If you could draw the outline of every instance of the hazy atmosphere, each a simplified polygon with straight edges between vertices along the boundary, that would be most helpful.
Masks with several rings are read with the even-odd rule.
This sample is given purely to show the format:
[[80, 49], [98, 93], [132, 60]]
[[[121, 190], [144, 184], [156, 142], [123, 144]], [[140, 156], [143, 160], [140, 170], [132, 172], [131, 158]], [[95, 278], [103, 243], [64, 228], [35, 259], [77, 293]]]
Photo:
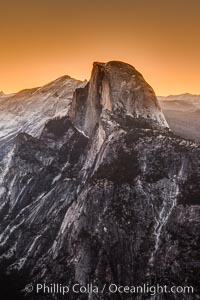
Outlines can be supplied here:
[[131, 64], [141, 71], [145, 78], [153, 87], [158, 95], [177, 94], [187, 92], [200, 94], [200, 21], [199, 17], [200, 1], [196, 0], [185, 1], [179, 0], [162, 1], [158, 0], [142, 0], [94, 1], [38, 0], [31, 1], [19, 0], [1, 1], [0, 7], [1, 11], [0, 26], [1, 45], [0, 66], [0, 89], [7, 93], [16, 92], [20, 89], [42, 85], [62, 75], [66, 74], [79, 79], [89, 79], [90, 72], [93, 61], [100, 61], [121, 60]]

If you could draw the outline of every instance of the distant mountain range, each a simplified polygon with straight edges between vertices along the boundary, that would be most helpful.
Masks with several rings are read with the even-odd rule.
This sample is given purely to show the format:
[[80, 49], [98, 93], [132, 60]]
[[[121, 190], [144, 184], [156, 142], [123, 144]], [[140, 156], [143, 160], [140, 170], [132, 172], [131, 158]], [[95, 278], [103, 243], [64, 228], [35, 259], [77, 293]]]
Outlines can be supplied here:
[[188, 93], [178, 95], [172, 95], [164, 97], [160, 96], [157, 97], [159, 101], [168, 123], [171, 129], [177, 134], [183, 137], [195, 140], [199, 142], [200, 140], [199, 127], [200, 129], [200, 95], [195, 95]]
[[161, 96], [157, 96], [158, 100], [167, 100], [165, 101], [170, 100], [200, 100], [200, 95], [192, 94], [188, 93], [184, 93], [184, 94], [177, 95]]

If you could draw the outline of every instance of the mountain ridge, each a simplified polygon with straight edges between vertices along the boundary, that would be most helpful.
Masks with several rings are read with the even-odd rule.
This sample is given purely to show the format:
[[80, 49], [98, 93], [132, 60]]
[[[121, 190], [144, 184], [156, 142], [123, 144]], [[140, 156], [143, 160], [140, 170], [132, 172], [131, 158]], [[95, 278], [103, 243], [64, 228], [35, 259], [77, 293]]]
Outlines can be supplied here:
[[[89, 83], [75, 90], [66, 113], [55, 116], [47, 121], [39, 134], [32, 136], [28, 133], [20, 133], [14, 140], [14, 144], [8, 155], [5, 168], [1, 174], [0, 211], [0, 264], [1, 270], [0, 279], [6, 299], [23, 299], [23, 295], [20, 291], [24, 289], [25, 285], [32, 282], [34, 290], [24, 298], [32, 300], [40, 299], [61, 300], [62, 296], [58, 294], [38, 295], [35, 290], [37, 283], [49, 284], [56, 282], [71, 286], [74, 282], [80, 285], [92, 284], [97, 285], [100, 289], [111, 284], [124, 285], [161, 284], [165, 283], [169, 286], [192, 285], [195, 289], [195, 296], [199, 297], [199, 245], [200, 224], [199, 217], [199, 179], [200, 145], [175, 135], [163, 125], [164, 117], [151, 88], [149, 98], [149, 87], [140, 75], [135, 85], [132, 80], [132, 67], [116, 62], [114, 68], [112, 62], [94, 69]], [[106, 288], [104, 294], [98, 293], [75, 294], [70, 290], [68, 296], [70, 300], [119, 300], [145, 300], [183, 300], [183, 294], [123, 294], [119, 293], [113, 294]], [[140, 109], [141, 104], [141, 110], [136, 116], [132, 113], [134, 108]], [[147, 119], [146, 111], [152, 113]], [[138, 81], [142, 88], [137, 89]], [[93, 119], [91, 111], [95, 112]]]
[[200, 94], [182, 93], [184, 94], [173, 95], [163, 96], [157, 96], [158, 100], [162, 100], [160, 101], [165, 100], [198, 100], [196, 99], [200, 100]]
[[0, 137], [1, 158], [8, 152], [17, 133], [21, 132], [25, 132], [35, 136], [39, 136], [46, 122], [50, 119], [59, 115], [67, 114], [74, 92], [77, 87], [83, 86], [87, 83], [73, 79], [69, 76], [63, 76], [49, 83], [42, 87], [29, 89], [25, 89], [15, 94], [7, 95], [1, 97], [0, 106], [0, 128], [1, 132]]
[[160, 104], [162, 108], [166, 118], [173, 132], [185, 138], [192, 139], [200, 143], [199, 127], [200, 127], [200, 95], [193, 95], [185, 93], [186, 94], [174, 96], [162, 97], [158, 98]]

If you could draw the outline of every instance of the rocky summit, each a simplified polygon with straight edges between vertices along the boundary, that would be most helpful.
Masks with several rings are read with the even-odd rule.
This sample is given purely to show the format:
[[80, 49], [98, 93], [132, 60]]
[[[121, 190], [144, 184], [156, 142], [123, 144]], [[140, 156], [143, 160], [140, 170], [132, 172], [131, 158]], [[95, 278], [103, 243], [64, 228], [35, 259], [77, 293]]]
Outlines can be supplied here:
[[[9, 151], [4, 160], [1, 173], [0, 202], [0, 286], [5, 299], [56, 300], [64, 299], [77, 300], [144, 300], [165, 300], [200, 299], [199, 279], [200, 273], [200, 147], [197, 143], [178, 137], [170, 130], [156, 98], [154, 91], [135, 68], [125, 63], [114, 61], [107, 63], [94, 63], [91, 79], [88, 83], [78, 85], [68, 103], [68, 108], [65, 113], [48, 119], [37, 135], [31, 136], [29, 132], [17, 131], [11, 143], [9, 139], [1, 140], [3, 150], [9, 141]], [[145, 285], [190, 286], [194, 288], [194, 293], [151, 293], [148, 289], [139, 293], [134, 293], [133, 286]], [[114, 287], [128, 287], [124, 293]], [[50, 96], [52, 87], [48, 86], [48, 93]], [[61, 286], [65, 286], [65, 296]], [[61, 100], [65, 98], [66, 88]], [[44, 98], [48, 106], [48, 97]], [[47, 117], [40, 115], [41, 120]]]
[[135, 68], [130, 65], [120, 62], [113, 61], [105, 64], [101, 63], [94, 63], [94, 65], [90, 81], [85, 88], [76, 90], [72, 104], [70, 115], [75, 125], [83, 130], [87, 134], [91, 136], [96, 125], [99, 121], [101, 115], [103, 111], [110, 111], [120, 124], [125, 122], [128, 118], [140, 124], [143, 122], [143, 127], [169, 127], [161, 111], [161, 110], [153, 89], [147, 84], [142, 76]]

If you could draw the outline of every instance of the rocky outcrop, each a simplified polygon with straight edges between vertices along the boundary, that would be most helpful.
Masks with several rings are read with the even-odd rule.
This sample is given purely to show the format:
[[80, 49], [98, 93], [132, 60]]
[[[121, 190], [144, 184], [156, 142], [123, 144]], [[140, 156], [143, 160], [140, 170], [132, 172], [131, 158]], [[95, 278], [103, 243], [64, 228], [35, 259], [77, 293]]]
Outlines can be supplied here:
[[[48, 121], [39, 138], [24, 134], [17, 136], [14, 146], [7, 159], [7, 164], [1, 176], [0, 225], [0, 259], [1, 273], [0, 282], [4, 283], [6, 298], [11, 297], [12, 291], [22, 299], [24, 294], [20, 292], [27, 283], [58, 283], [71, 286], [75, 283], [83, 285], [92, 284], [101, 288], [105, 286], [104, 293], [98, 292], [74, 293], [70, 290], [67, 296], [70, 300], [86, 299], [91, 300], [145, 299], [162, 300], [196, 299], [200, 296], [199, 285], [199, 216], [199, 194], [200, 146], [196, 143], [179, 138], [170, 131], [152, 90], [139, 73], [132, 66], [119, 62], [112, 62], [105, 64], [95, 63], [90, 82], [83, 88], [77, 89], [74, 94], [69, 116], [59, 117]], [[194, 294], [155, 294], [111, 293], [107, 287], [112, 283], [125, 286], [148, 284], [165, 284], [169, 286], [192, 285], [195, 290]], [[60, 294], [39, 294], [33, 293], [26, 295], [29, 299], [64, 299]]]

